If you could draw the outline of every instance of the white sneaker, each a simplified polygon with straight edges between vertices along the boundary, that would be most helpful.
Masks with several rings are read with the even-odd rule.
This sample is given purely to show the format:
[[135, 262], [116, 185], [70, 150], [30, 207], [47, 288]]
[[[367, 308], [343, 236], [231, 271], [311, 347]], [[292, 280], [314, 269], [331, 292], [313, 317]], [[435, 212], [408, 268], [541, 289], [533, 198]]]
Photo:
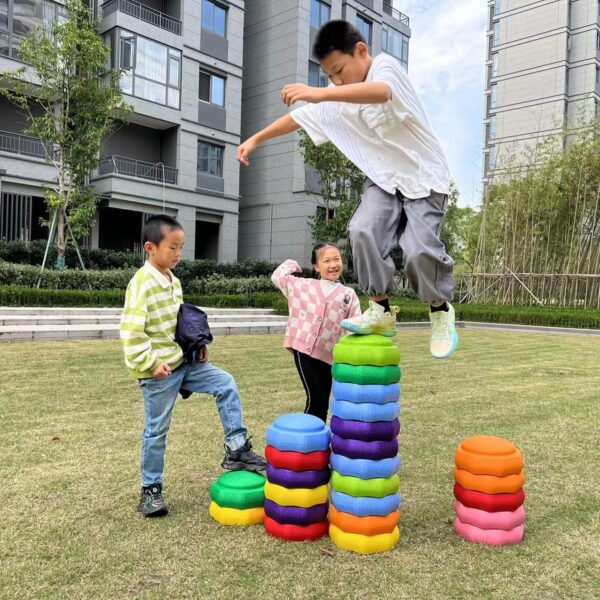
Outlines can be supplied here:
[[450, 356], [455, 350], [458, 344], [459, 338], [455, 326], [455, 312], [451, 304], [448, 302], [448, 311], [438, 310], [440, 311], [430, 312], [430, 319], [432, 327], [432, 331], [430, 343], [430, 351], [433, 357], [441, 359]]
[[346, 330], [359, 335], [378, 334], [388, 337], [392, 337], [396, 335], [396, 315], [399, 311], [398, 306], [391, 306], [389, 312], [384, 312], [384, 307], [373, 301], [369, 301], [369, 308], [362, 314], [342, 321], [341, 327]]

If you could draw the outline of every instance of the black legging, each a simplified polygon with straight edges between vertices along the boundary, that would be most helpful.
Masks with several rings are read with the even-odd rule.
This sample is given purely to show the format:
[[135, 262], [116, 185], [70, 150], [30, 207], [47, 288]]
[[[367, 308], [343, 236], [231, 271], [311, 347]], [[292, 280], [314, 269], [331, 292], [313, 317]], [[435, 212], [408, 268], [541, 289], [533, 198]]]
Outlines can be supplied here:
[[307, 398], [304, 413], [316, 416], [325, 422], [327, 418], [332, 381], [331, 365], [300, 352], [296, 350], [293, 350], [295, 364], [306, 392]]

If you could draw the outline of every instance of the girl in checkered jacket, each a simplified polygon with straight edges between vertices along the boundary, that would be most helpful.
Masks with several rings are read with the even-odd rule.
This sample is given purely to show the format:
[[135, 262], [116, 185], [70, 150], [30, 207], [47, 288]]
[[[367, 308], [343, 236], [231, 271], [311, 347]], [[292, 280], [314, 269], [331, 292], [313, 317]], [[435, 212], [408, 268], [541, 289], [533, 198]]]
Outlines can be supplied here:
[[315, 246], [312, 252], [313, 269], [320, 279], [299, 278], [292, 274], [303, 272], [298, 263], [292, 260], [287, 260], [276, 269], [272, 276], [272, 280], [288, 300], [289, 316], [284, 342], [284, 346], [293, 353], [295, 364], [307, 396], [304, 412], [316, 416], [326, 422], [332, 383], [331, 366], [333, 362], [333, 348], [343, 334], [341, 322], [345, 319], [361, 314], [359, 300], [354, 290], [337, 282], [343, 271], [343, 261], [339, 250], [335, 244], [321, 243]]

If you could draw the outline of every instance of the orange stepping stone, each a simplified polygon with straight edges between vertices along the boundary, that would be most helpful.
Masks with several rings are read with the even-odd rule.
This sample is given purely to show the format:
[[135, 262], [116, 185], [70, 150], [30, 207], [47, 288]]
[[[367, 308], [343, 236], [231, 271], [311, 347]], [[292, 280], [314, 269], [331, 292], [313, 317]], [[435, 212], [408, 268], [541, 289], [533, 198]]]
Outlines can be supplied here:
[[521, 452], [509, 441], [495, 436], [482, 435], [469, 438], [461, 442], [456, 450], [455, 461], [458, 468], [477, 475], [491, 475], [501, 477], [521, 473], [523, 466], [523, 458]]
[[525, 476], [522, 470], [517, 474], [513, 474], [505, 476], [481, 475], [474, 474], [462, 469], [455, 467], [454, 472], [454, 481], [465, 489], [477, 491], [489, 494], [510, 493], [516, 493], [522, 488], [525, 482]]
[[330, 523], [334, 525], [344, 532], [372, 536], [392, 532], [399, 522], [399, 510], [394, 511], [385, 516], [357, 516], [343, 511], [339, 511], [332, 505], [330, 505], [329, 516]]

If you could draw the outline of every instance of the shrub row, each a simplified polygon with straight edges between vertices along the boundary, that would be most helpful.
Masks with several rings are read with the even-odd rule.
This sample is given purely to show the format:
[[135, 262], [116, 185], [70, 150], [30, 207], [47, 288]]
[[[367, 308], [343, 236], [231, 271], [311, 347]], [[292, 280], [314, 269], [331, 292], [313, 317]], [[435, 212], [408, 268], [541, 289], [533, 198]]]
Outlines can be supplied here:
[[[600, 310], [590, 310], [531, 307], [495, 306], [471, 304], [455, 305], [458, 320], [465, 321], [600, 329]], [[42, 289], [14, 286], [0, 286], [0, 305], [7, 306], [117, 307], [123, 306], [125, 293], [124, 289], [91, 291], [87, 290], [66, 290]], [[273, 308], [283, 314], [287, 313], [287, 301], [279, 292], [253, 292], [249, 294], [199, 294], [189, 293], [184, 290], [185, 301], [204, 306], [224, 308], [238, 308], [250, 306], [260, 308]], [[428, 309], [423, 303], [393, 297], [392, 302], [401, 305], [399, 320], [405, 322], [428, 320]], [[362, 298], [361, 303], [366, 307], [366, 299]]]

